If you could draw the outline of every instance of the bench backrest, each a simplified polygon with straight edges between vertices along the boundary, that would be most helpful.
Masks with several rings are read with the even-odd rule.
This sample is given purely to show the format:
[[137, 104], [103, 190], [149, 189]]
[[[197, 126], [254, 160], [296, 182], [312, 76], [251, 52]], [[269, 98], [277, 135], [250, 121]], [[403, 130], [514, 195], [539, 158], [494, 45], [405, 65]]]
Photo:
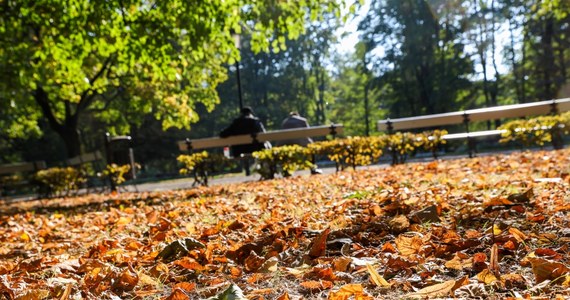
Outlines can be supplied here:
[[271, 142], [274, 141], [294, 139], [319, 136], [342, 134], [344, 129], [342, 124], [334, 124], [330, 125], [327, 125], [304, 128], [286, 129], [266, 132], [253, 135], [241, 135], [226, 137], [225, 138], [215, 137], [182, 141], [178, 142], [179, 149], [182, 151], [187, 151], [190, 146], [192, 150], [194, 150], [230, 146], [235, 145], [248, 144], [256, 142], [262, 143], [267, 141]]
[[470, 122], [477, 121], [485, 121], [506, 118], [512, 118], [537, 115], [544, 115], [550, 113], [554, 107], [560, 112], [570, 111], [570, 98], [564, 99], [560, 99], [527, 103], [522, 104], [508, 105], [446, 113], [394, 119], [389, 119], [378, 121], [377, 126], [380, 131], [392, 130], [396, 131], [408, 129], [434, 127], [447, 125], [460, 124], [467, 120]]
[[19, 163], [0, 165], [0, 175], [11, 174], [21, 172], [29, 172], [34, 171], [41, 170], [46, 168], [46, 164], [45, 161], [36, 161], [34, 162], [29, 162]]
[[103, 157], [100, 151], [96, 151], [94, 152], [93, 152], [82, 154], [66, 160], [66, 165], [71, 166], [77, 166], [86, 163], [88, 163], [96, 161], [103, 160]]

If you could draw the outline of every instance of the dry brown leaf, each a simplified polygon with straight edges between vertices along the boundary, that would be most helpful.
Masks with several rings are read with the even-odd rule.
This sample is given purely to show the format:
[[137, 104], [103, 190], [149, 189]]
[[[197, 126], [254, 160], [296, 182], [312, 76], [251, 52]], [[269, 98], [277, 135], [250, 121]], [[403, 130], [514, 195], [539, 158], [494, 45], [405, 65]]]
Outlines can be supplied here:
[[349, 257], [346, 257], [342, 256], [344, 257], [339, 257], [334, 259], [333, 262], [334, 271], [345, 272], [347, 271], [349, 266], [352, 261], [353, 260]]
[[305, 281], [300, 283], [300, 287], [301, 286], [306, 289], [313, 292], [320, 291], [325, 289], [329, 289], [333, 287], [333, 283], [329, 281], [323, 280], [319, 281]]
[[377, 286], [382, 287], [387, 287], [391, 286], [374, 268], [374, 267], [369, 264], [367, 264], [366, 267], [370, 275], [370, 278], [373, 283]]
[[500, 270], [498, 254], [498, 248], [497, 244], [493, 244], [491, 251], [490, 258], [489, 269], [497, 278], [500, 277]]
[[494, 282], [498, 280], [496, 276], [488, 269], [484, 269], [484, 270], [477, 274], [477, 279], [481, 282], [488, 285], [488, 284], [492, 284]]
[[418, 298], [420, 299], [434, 297], [444, 297], [448, 296], [456, 284], [456, 280], [450, 280], [442, 283], [436, 284], [422, 289], [416, 292], [407, 294], [406, 293], [405, 297], [414, 298]]
[[570, 274], [570, 269], [562, 263], [550, 261], [546, 259], [541, 258], [527, 257], [526, 259], [531, 263], [533, 272], [535, 275], [537, 283], [542, 282], [546, 280], [554, 280], [558, 281], [565, 280], [564, 276]]
[[190, 292], [196, 289], [196, 285], [195, 283], [187, 282], [179, 282], [174, 285], [174, 289], [181, 289], [186, 292]]
[[275, 299], [278, 300], [291, 300], [288, 293], [286, 292], [285, 292], [277, 298]]
[[508, 229], [508, 232], [518, 241], [516, 242], [522, 243], [529, 238], [522, 232], [516, 228], [512, 227]]
[[395, 240], [396, 247], [402, 256], [408, 256], [419, 253], [423, 245], [423, 242], [421, 238], [415, 235], [410, 237], [403, 235], [399, 235]]
[[322, 232], [314, 239], [309, 252], [309, 256], [313, 258], [317, 258], [325, 255], [326, 251], [326, 244], [327, 238], [330, 232], [330, 228], [327, 228]]

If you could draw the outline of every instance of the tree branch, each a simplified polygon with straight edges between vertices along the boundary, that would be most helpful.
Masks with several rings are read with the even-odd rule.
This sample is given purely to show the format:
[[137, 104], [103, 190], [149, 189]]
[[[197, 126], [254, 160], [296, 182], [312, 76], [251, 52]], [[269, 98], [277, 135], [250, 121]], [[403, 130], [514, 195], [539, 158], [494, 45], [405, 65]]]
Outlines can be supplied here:
[[[78, 115], [82, 111], [86, 109], [93, 101], [96, 95], [90, 93], [93, 91], [91, 88], [86, 90], [82, 93], [80, 102], [79, 103], [75, 114]], [[112, 53], [111, 55], [107, 57], [100, 69], [91, 79], [88, 79], [91, 86], [93, 86], [94, 82], [96, 81], [109, 69], [114, 56]]]
[[49, 103], [48, 96], [41, 86], [38, 86], [34, 92], [32, 93], [35, 101], [40, 107], [43, 113], [51, 127], [57, 132], [62, 130], [62, 124], [57, 120]]

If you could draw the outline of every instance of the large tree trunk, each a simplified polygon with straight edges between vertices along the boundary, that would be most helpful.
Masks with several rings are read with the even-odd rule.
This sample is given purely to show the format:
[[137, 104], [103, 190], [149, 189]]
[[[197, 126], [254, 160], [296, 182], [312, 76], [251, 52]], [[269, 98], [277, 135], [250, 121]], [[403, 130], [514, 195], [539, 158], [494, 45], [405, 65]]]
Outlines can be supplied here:
[[61, 137], [66, 147], [67, 153], [67, 157], [70, 158], [81, 154], [81, 148], [80, 137], [78, 129], [78, 112], [72, 113], [71, 103], [67, 102], [66, 107], [65, 120], [62, 122], [56, 118], [50, 105], [48, 95], [40, 85], [33, 93], [34, 98], [36, 102], [40, 107], [44, 115], [48, 121], [49, 126]]

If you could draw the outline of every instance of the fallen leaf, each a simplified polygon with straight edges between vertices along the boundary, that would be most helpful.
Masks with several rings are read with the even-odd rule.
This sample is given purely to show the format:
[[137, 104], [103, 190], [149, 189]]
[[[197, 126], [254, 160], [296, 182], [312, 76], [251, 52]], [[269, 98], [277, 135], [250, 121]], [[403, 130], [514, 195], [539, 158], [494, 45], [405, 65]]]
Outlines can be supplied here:
[[242, 290], [237, 285], [233, 284], [231, 284], [228, 288], [218, 295], [213, 297], [208, 298], [207, 300], [247, 300], [247, 299], [244, 295]]
[[413, 293], [406, 294], [405, 297], [423, 299], [421, 298], [444, 297], [449, 295], [456, 283], [455, 280], [448, 280], [448, 281], [430, 286], [429, 286], [418, 291]]
[[498, 280], [496, 276], [488, 269], [484, 269], [484, 270], [477, 274], [477, 279], [481, 282], [487, 285], [492, 283]]
[[327, 228], [322, 232], [314, 239], [309, 252], [309, 256], [313, 258], [317, 258], [321, 256], [324, 256], [326, 252], [326, 241], [328, 236], [330, 232], [330, 228]]
[[377, 286], [382, 287], [389, 287], [390, 285], [370, 264], [367, 264], [366, 267], [370, 275], [370, 278], [373, 283]]
[[365, 293], [364, 289], [361, 284], [348, 284], [343, 286], [337, 291], [332, 291], [329, 293], [328, 300], [345, 300], [352, 299], [351, 297], [356, 300], [372, 300], [372, 297]]
[[535, 275], [537, 283], [542, 282], [546, 280], [551, 280], [557, 282], [565, 279], [563, 275], [568, 275], [570, 273], [570, 269], [563, 264], [562, 263], [550, 261], [546, 259], [541, 258], [527, 257], [526, 259], [531, 263], [532, 269]]
[[329, 281], [323, 280], [319, 281], [305, 281], [300, 283], [300, 286], [312, 292], [320, 291], [325, 289], [329, 289], [333, 287], [333, 283]]
[[168, 245], [157, 255], [156, 259], [168, 260], [177, 256], [186, 254], [192, 250], [201, 248], [205, 248], [205, 245], [198, 241], [192, 238], [186, 238], [178, 240], [172, 242]]
[[423, 244], [423, 242], [421, 238], [415, 235], [410, 237], [408, 236], [403, 235], [399, 235], [395, 240], [396, 247], [402, 256], [408, 256], [419, 253]]

